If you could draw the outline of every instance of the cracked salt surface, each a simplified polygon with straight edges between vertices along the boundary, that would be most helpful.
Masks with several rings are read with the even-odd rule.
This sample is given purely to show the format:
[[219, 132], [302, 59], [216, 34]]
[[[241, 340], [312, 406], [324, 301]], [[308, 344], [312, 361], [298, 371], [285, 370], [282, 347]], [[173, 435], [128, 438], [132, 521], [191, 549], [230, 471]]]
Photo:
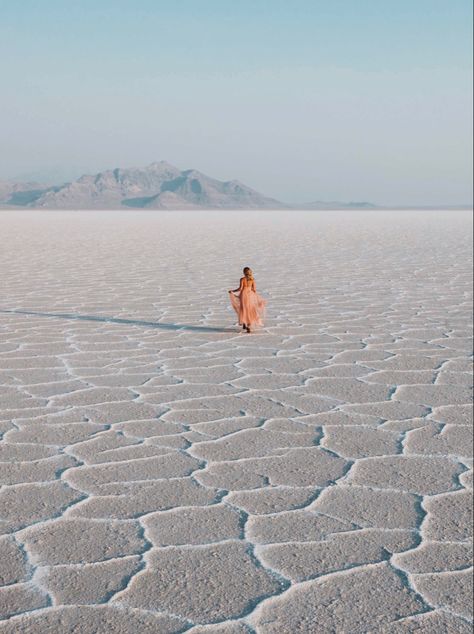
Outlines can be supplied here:
[[[472, 405], [470, 214], [462, 212], [251, 212], [96, 213], [3, 211], [0, 215], [0, 552], [0, 634], [82, 632], [235, 634], [471, 632], [470, 581], [472, 577]], [[226, 294], [244, 264], [251, 264], [270, 307], [265, 328], [249, 337], [235, 327]], [[241, 262], [241, 246], [228, 238], [243, 221], [253, 229], [246, 234], [246, 262]]]

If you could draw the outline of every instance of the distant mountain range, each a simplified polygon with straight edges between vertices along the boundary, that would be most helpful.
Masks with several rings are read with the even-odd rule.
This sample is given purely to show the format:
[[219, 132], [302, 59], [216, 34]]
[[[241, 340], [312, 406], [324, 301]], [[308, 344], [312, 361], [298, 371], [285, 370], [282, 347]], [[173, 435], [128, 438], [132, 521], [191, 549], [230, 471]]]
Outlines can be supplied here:
[[75, 181], [56, 186], [43, 186], [37, 183], [0, 183], [0, 201], [2, 205], [39, 208], [60, 209], [104, 209], [131, 208], [153, 209], [246, 208], [283, 208], [287, 206], [276, 200], [267, 197], [237, 181], [219, 181], [195, 170], [181, 170], [165, 161], [153, 163], [145, 168], [134, 168], [109, 170], [93, 175], [84, 175]]
[[314, 202], [302, 205], [286, 204], [272, 198], [267, 197], [238, 181], [220, 181], [195, 170], [182, 170], [164, 161], [153, 163], [143, 168], [114, 169], [101, 172], [94, 175], [83, 175], [75, 181], [58, 185], [49, 186], [34, 182], [26, 182], [0, 181], [0, 207], [16, 208], [73, 209], [114, 209], [127, 208], [150, 209], [288, 209], [292, 208], [309, 209], [374, 208], [371, 203]]

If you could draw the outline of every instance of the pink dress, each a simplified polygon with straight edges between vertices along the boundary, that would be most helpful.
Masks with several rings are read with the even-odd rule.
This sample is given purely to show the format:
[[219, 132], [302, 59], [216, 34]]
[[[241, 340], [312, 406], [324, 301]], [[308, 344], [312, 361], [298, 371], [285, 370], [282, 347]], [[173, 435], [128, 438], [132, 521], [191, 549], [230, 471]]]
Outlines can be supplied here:
[[240, 283], [239, 294], [238, 296], [232, 293], [229, 294], [231, 303], [238, 317], [239, 325], [246, 325], [250, 327], [254, 326], [263, 326], [263, 321], [265, 317], [266, 301], [255, 291], [255, 281], [242, 278]]

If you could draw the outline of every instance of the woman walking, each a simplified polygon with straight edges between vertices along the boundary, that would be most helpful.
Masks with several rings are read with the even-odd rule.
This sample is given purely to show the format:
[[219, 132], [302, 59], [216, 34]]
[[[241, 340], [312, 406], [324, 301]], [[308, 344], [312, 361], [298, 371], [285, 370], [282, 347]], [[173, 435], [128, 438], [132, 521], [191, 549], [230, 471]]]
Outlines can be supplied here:
[[263, 326], [263, 321], [265, 314], [266, 301], [257, 293], [255, 280], [252, 271], [248, 266], [243, 269], [244, 276], [240, 280], [239, 288], [233, 290], [229, 290], [229, 295], [231, 303], [238, 316], [239, 323], [247, 333], [250, 333], [255, 326]]

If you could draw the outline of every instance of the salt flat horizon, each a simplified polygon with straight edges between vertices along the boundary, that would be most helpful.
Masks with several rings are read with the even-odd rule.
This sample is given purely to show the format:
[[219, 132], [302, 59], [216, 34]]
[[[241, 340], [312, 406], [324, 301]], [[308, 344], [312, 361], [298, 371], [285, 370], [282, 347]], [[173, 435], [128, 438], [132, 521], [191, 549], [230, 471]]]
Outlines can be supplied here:
[[[468, 211], [348, 210], [340, 211], [120, 210], [0, 210], [0, 632], [159, 632], [288, 634], [322, 632], [471, 632], [472, 566], [472, 214]], [[243, 266], [252, 266], [259, 291], [269, 302], [265, 326], [251, 335], [240, 332], [226, 292], [236, 287]]]
[[[156, 213], [205, 213], [216, 212], [221, 214], [238, 212], [258, 214], [265, 213], [316, 213], [363, 212], [367, 211], [374, 212], [427, 212], [431, 211], [440, 212], [461, 212], [472, 211], [474, 208], [473, 204], [447, 205], [405, 206], [375, 205], [369, 208], [356, 207], [352, 208], [345, 207], [335, 208], [331, 207], [308, 209], [302, 204], [286, 208], [219, 208], [215, 207], [210, 209], [200, 208], [176, 209], [167, 208], [148, 209], [138, 208], [138, 212], [147, 214]], [[138, 213], [136, 208], [119, 207], [115, 208], [95, 208], [59, 209], [0, 204], [0, 212], [54, 212], [58, 213], [73, 212], [87, 212], [130, 213]]]

